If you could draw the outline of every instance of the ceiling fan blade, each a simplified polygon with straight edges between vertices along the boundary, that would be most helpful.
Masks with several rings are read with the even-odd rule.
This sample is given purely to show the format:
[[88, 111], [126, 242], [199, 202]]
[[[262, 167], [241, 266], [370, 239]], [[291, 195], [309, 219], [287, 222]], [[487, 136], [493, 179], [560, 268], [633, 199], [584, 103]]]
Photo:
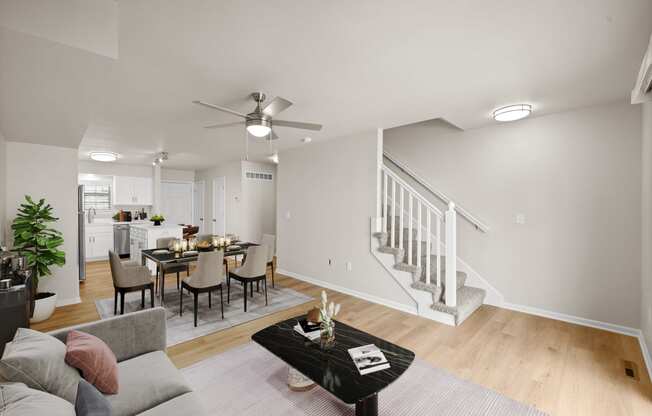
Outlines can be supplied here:
[[246, 123], [242, 121], [238, 121], [238, 122], [225, 123], [217, 124], [212, 125], [204, 126], [204, 128], [209, 129], [223, 128], [238, 125], [243, 125]]
[[322, 125], [314, 123], [297, 122], [293, 121], [277, 120], [275, 119], [271, 122], [276, 126], [280, 126], [296, 128], [308, 130], [313, 130], [318, 131], [322, 129]]
[[263, 109], [263, 113], [271, 117], [275, 116], [289, 107], [293, 104], [293, 103], [281, 97], [276, 97], [266, 105]]
[[248, 117], [244, 114], [231, 109], [224, 107], [218, 106], [213, 104], [200, 101], [193, 101], [194, 104], [197, 104], [206, 107], [214, 109], [234, 115], [245, 118]]

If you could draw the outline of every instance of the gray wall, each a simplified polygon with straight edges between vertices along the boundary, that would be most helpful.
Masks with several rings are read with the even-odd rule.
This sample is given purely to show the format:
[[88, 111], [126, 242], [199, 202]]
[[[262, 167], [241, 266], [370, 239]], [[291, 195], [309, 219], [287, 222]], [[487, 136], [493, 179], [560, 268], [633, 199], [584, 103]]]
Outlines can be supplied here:
[[36, 199], [44, 198], [54, 209], [54, 215], [60, 219], [54, 227], [62, 232], [65, 241], [62, 249], [66, 254], [66, 264], [62, 267], [53, 267], [53, 275], [42, 279], [38, 286], [41, 291], [51, 291], [57, 293], [59, 305], [79, 301], [78, 260], [77, 246], [78, 242], [77, 205], [78, 153], [77, 149], [15, 142], [6, 142], [7, 156], [7, 181], [5, 215], [8, 225], [14, 219], [18, 208], [25, 195], [29, 195]]
[[196, 180], [205, 182], [204, 210], [206, 229], [207, 234], [212, 232], [213, 205], [213, 181], [215, 177], [225, 176], [226, 186], [226, 232], [240, 235], [242, 233], [241, 224], [241, 213], [242, 209], [241, 196], [242, 192], [241, 187], [241, 165], [240, 161], [236, 161], [220, 165], [213, 168], [199, 171], [196, 172]]
[[5, 224], [6, 218], [5, 214], [6, 206], [6, 166], [7, 162], [6, 157], [6, 143], [3, 136], [0, 131], [0, 245], [4, 245], [7, 241], [5, 237], [6, 226]]
[[[370, 253], [370, 219], [376, 213], [376, 175], [377, 135], [376, 130], [321, 143], [315, 143], [281, 152], [278, 168], [277, 196], [277, 216], [279, 268], [311, 278], [323, 283], [363, 293], [386, 301], [413, 307], [414, 303]], [[352, 262], [352, 271], [346, 271], [346, 261]], [[335, 260], [335, 264], [329, 267], [328, 258]]]
[[647, 345], [649, 351], [652, 351], [652, 101], [643, 105], [642, 158], [642, 167], [643, 171], [642, 182], [642, 271], [641, 294], [641, 326]]
[[[385, 148], [470, 212], [484, 220], [492, 228], [488, 234], [481, 234], [460, 219], [459, 255], [503, 294], [507, 302], [636, 328], [640, 326], [641, 216], [641, 108], [622, 103], [565, 112], [460, 132], [447, 132], [424, 123], [385, 131]], [[526, 222], [522, 226], [515, 223], [516, 214], [524, 214]]]

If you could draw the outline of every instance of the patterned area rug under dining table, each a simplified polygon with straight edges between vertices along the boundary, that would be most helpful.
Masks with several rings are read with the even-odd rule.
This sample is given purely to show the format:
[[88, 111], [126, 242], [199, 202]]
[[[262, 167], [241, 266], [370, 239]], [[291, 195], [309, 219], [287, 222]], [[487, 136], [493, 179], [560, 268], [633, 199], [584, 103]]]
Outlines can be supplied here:
[[[254, 287], [254, 296], [247, 299], [247, 313], [244, 312], [243, 299], [243, 289], [239, 282], [231, 280], [231, 303], [227, 303], [227, 290], [224, 284], [224, 319], [221, 318], [219, 289], [212, 293], [212, 308], [208, 308], [208, 293], [199, 294], [198, 305], [198, 326], [194, 328], [193, 301], [193, 295], [183, 291], [183, 315], [179, 316], [179, 292], [175, 287], [165, 289], [165, 305], [167, 321], [167, 343], [168, 347], [219, 331], [314, 300], [310, 297], [292, 289], [278, 286], [274, 288], [268, 282], [268, 294], [269, 304], [265, 306], [265, 298], [262, 284], [258, 293]], [[101, 319], [109, 318], [114, 316], [114, 298], [96, 300], [95, 304]], [[125, 313], [141, 310], [141, 292], [132, 292], [125, 295]], [[150, 307], [149, 291], [146, 291], [145, 306]], [[159, 299], [156, 295], [155, 304], [159, 306]]]

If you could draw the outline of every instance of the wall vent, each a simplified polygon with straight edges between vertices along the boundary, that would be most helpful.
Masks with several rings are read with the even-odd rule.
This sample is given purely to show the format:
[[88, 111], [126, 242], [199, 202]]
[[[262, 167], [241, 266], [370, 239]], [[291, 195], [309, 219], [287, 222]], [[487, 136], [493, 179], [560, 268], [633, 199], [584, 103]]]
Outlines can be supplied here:
[[272, 181], [273, 179], [273, 174], [268, 172], [261, 172], [247, 171], [245, 174], [246, 178], [252, 180]]

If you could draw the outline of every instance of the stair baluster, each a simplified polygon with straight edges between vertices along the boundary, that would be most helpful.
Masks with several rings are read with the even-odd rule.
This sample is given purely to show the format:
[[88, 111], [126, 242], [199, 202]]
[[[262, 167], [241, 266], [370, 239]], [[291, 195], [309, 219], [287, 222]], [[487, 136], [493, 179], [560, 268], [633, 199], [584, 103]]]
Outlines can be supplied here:
[[388, 176], [386, 172], [383, 172], [383, 208], [382, 206], [383, 212], [383, 222], [382, 229], [385, 233], [387, 231], [388, 221], [388, 214], [389, 216], [388, 207]]
[[427, 285], [431, 285], [431, 255], [430, 257], [431, 249], [431, 210], [427, 207], [426, 214], [426, 270], [425, 281]]
[[396, 179], [393, 178], [392, 183], [392, 193], [391, 216], [391, 234], [390, 247], [393, 248], [395, 247], [396, 215]]
[[399, 249], [403, 251], [403, 244], [404, 246], [403, 240], [404, 232], [403, 227], [404, 229], [404, 187], [399, 184], [400, 188], [400, 199], [399, 222]]
[[408, 265], [412, 265], [412, 253], [413, 231], [413, 196], [410, 191], [408, 199], [408, 207], [409, 211], [408, 216], [408, 257], [407, 255], [408, 261]]

